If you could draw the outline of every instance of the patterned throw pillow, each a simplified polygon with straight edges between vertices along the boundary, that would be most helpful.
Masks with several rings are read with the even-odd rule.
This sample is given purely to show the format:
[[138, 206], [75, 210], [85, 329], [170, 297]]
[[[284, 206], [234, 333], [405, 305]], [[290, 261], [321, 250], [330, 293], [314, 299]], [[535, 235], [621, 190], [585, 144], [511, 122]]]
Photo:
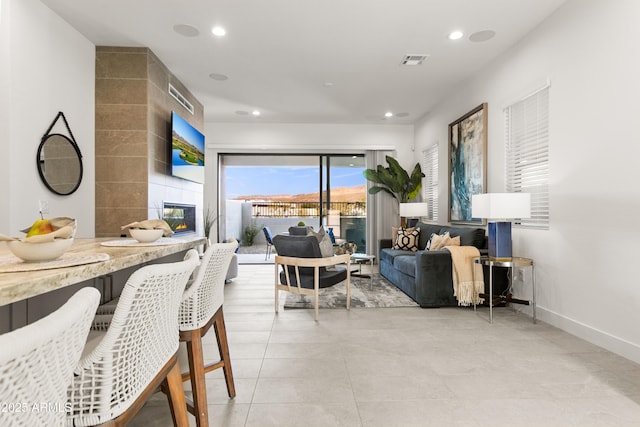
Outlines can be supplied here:
[[343, 242], [345, 243], [336, 244], [333, 249], [334, 249], [334, 254], [336, 255], [349, 254], [355, 253], [357, 250], [357, 245], [353, 242]]
[[460, 235], [453, 238], [450, 236], [449, 232], [446, 232], [442, 235], [438, 235], [433, 233], [426, 246], [426, 250], [438, 250], [443, 248], [446, 246], [460, 246]]
[[[397, 239], [397, 234], [399, 229], [402, 229], [398, 227], [392, 227], [392, 241], [394, 245]], [[409, 228], [404, 228], [405, 232], [405, 233], [409, 233], [416, 229], [413, 227]]]
[[414, 252], [418, 250], [418, 245], [420, 228], [408, 229], [399, 228], [397, 235], [393, 249], [405, 250], [409, 250]]

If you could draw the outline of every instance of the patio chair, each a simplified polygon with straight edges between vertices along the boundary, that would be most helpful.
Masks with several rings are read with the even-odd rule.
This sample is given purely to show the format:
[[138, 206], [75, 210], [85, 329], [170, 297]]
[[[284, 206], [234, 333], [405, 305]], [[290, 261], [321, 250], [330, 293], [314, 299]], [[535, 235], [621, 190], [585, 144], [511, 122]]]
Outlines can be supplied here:
[[264, 225], [263, 230], [266, 241], [266, 249], [265, 260], [267, 260], [270, 256], [273, 244], [273, 237], [269, 227], [265, 226]]
[[[314, 296], [314, 319], [318, 321], [319, 297], [319, 289], [331, 286], [346, 280], [346, 309], [350, 309], [350, 254], [338, 255], [323, 257], [318, 240], [315, 236], [278, 235], [273, 238], [274, 246], [278, 254], [275, 258], [275, 311], [278, 312], [280, 290], [306, 295]], [[346, 264], [346, 268], [342, 265], [337, 264]], [[279, 271], [280, 266], [282, 266], [282, 271]], [[326, 268], [336, 266], [332, 269]]]

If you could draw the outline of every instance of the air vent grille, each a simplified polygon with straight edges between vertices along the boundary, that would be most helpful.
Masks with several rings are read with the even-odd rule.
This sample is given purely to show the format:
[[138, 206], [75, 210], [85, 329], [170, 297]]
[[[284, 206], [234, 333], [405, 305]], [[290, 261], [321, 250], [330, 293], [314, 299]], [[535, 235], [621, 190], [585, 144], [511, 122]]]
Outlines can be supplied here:
[[429, 57], [429, 55], [421, 54], [409, 54], [404, 57], [401, 63], [401, 65], [411, 66], [420, 65]]
[[168, 91], [171, 96], [187, 110], [193, 115], [194, 113], [194, 108], [192, 104], [170, 83], [169, 84], [169, 89]]

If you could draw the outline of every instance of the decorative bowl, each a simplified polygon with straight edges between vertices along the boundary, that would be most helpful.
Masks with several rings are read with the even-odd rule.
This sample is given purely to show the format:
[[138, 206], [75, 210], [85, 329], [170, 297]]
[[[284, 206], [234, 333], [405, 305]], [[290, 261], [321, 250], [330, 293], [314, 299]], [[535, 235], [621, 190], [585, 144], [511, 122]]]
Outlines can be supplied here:
[[136, 240], [141, 243], [148, 243], [153, 242], [161, 238], [164, 234], [164, 230], [158, 229], [138, 229], [130, 228], [129, 231], [132, 237]]
[[51, 261], [57, 259], [70, 249], [74, 241], [73, 237], [65, 239], [56, 239], [51, 242], [34, 243], [21, 241], [17, 240], [13, 241], [7, 241], [7, 244], [11, 252], [17, 257], [27, 262], [38, 262]]

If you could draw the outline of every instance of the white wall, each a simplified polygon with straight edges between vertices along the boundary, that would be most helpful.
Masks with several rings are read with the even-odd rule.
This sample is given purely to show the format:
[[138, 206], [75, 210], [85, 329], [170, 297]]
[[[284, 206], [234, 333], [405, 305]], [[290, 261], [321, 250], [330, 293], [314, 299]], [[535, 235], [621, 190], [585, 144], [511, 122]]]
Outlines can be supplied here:
[[[0, 147], [4, 153], [0, 175], [0, 195], [2, 202], [0, 217], [0, 233], [19, 235], [18, 230], [31, 224], [38, 217], [38, 200], [44, 199], [49, 202], [51, 216], [72, 216], [78, 219], [78, 237], [92, 237], [94, 233], [94, 91], [95, 47], [91, 43], [38, 0], [2, 0], [0, 56], [0, 111], [3, 136]], [[36, 154], [41, 138], [59, 111], [63, 111], [83, 155], [84, 177], [80, 188], [71, 196], [58, 196], [48, 190], [41, 181], [36, 168]], [[53, 131], [66, 134], [64, 126], [60, 121]]]
[[207, 167], [205, 172], [204, 205], [217, 206], [218, 169], [217, 158], [219, 153], [286, 153], [290, 154], [303, 153], [363, 153], [367, 150], [396, 150], [399, 162], [406, 168], [412, 168], [415, 163], [413, 149], [414, 134], [412, 125], [300, 124], [243, 124], [207, 122], [205, 126]]
[[514, 254], [535, 258], [539, 316], [546, 321], [640, 363], [640, 287], [638, 281], [636, 242], [640, 241], [640, 228], [636, 216], [640, 210], [640, 169], [637, 165], [640, 152], [640, 142], [635, 129], [640, 113], [640, 105], [637, 101], [640, 90], [640, 27], [638, 23], [640, 4], [637, 0], [570, 0], [538, 28], [450, 97], [416, 126], [416, 153], [435, 142], [440, 142], [440, 182], [441, 218], [447, 218], [447, 124], [481, 103], [489, 102], [488, 192], [504, 191], [504, 138], [502, 108], [550, 79], [550, 195], [551, 219], [549, 231], [514, 229]]
[[[0, 0], [0, 134], [5, 136], [0, 139], [0, 152], [5, 153], [0, 159], [0, 205], [0, 224], [9, 224], [11, 215], [9, 207], [10, 197], [9, 187], [10, 175], [11, 144], [9, 142], [11, 138], [11, 131], [9, 118], [10, 110], [10, 61], [9, 38], [9, 4], [8, 0]], [[0, 232], [6, 232], [7, 230], [0, 228]]]

